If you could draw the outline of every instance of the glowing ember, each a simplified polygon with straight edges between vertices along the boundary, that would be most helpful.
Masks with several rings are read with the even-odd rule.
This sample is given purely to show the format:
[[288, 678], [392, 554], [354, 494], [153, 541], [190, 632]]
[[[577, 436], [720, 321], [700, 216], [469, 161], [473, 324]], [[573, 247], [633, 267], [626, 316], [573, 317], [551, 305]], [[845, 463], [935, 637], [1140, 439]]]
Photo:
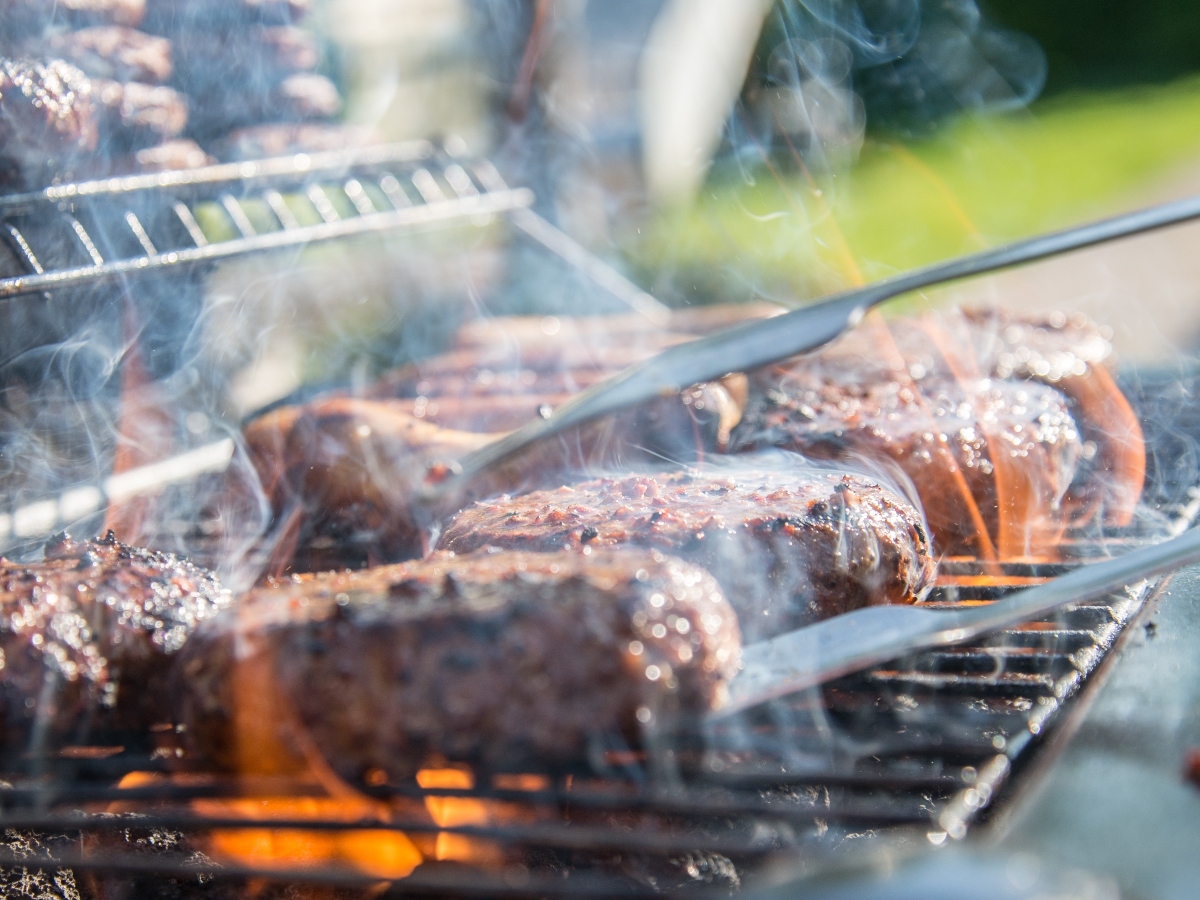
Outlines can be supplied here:
[[[406, 878], [422, 861], [423, 856], [408, 836], [401, 831], [369, 828], [333, 831], [260, 827], [256, 828], [216, 829], [209, 836], [208, 852], [217, 860], [268, 869], [342, 868], [387, 880]], [[213, 817], [259, 820], [300, 820], [353, 822], [386, 819], [386, 806], [364, 799], [356, 801], [345, 798], [276, 798], [196, 800], [192, 805], [197, 812]]]

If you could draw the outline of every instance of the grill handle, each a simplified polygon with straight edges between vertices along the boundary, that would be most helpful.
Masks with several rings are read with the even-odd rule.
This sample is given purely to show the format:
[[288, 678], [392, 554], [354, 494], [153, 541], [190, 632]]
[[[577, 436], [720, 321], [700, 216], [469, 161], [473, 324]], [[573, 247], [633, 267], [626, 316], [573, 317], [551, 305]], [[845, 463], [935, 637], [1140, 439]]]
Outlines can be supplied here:
[[1093, 564], [1010, 595], [986, 606], [950, 611], [924, 609], [919, 606], [878, 606], [861, 609], [748, 646], [744, 651], [742, 669], [731, 685], [727, 702], [712, 715], [721, 718], [759, 704], [917, 651], [966, 641], [984, 634], [1035, 620], [1063, 606], [1082, 603], [1200, 560], [1200, 527], [1163, 542]]

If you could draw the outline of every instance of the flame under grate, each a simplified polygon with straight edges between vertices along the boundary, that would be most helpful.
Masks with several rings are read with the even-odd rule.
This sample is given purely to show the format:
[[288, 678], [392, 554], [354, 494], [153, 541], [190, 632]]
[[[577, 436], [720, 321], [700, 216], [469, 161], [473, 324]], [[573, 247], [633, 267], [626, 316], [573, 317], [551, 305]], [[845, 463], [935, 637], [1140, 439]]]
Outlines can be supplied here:
[[[101, 747], [76, 747], [0, 789], [0, 873], [45, 873], [43, 896], [69, 898], [76, 883], [108, 875], [139, 886], [137, 896], [202, 896], [213, 884], [260, 884], [253, 879], [360, 887], [370, 895], [514, 896], [634, 896], [676, 891], [722, 894], [780, 881], [868, 845], [927, 847], [955, 840], [1002, 806], [1053, 730], [1066, 728], [1079, 695], [1096, 684], [1102, 668], [1160, 585], [1146, 583], [971, 644], [924, 653], [781, 700], [642, 752], [599, 746], [576, 772], [508, 773], [377, 785], [346, 806], [316, 784], [298, 781], [172, 780], [164, 758]], [[521, 231], [586, 272], [634, 308], [653, 314], [652, 300], [525, 210], [533, 196], [506, 188], [487, 164], [461, 164], [423, 142], [346, 154], [308, 156], [68, 186], [0, 200], [1, 235], [19, 272], [0, 272], [0, 297], [44, 293], [358, 234], [400, 230], [507, 213]], [[998, 572], [967, 559], [945, 560], [930, 604], [979, 604], [1137, 542], [1138, 536], [1110, 536], [1067, 543], [1062, 562], [1005, 562]], [[81, 510], [60, 499], [41, 513], [0, 517], [0, 538], [32, 536], [120, 497], [122, 484], [104, 484]], [[310, 852], [273, 857], [220, 850], [268, 834], [290, 834]], [[379, 861], [404, 843], [416, 857]], [[1182, 525], [1196, 514], [1194, 502], [1179, 517]]]
[[[323, 815], [319, 804], [330, 796], [315, 785], [288, 781], [174, 781], [165, 776], [130, 787], [113, 787], [126, 773], [163, 771], [161, 760], [85, 747], [50, 763], [44, 776], [0, 789], [0, 829], [74, 837], [46, 854], [4, 854], [7, 865], [120, 873], [120, 877], [244, 879], [253, 876], [321, 883], [375, 885], [388, 880], [393, 894], [648, 895], [688, 888], [702, 893], [763, 885], [870, 844], [930, 846], [961, 838], [1010, 791], [1014, 772], [1028, 766], [1049, 730], [1067, 716], [1072, 700], [1087, 686], [1159, 586], [1145, 583], [975, 643], [920, 654], [784, 699], [708, 728], [673, 736], [669, 746], [639, 751], [597, 747], [587, 765], [572, 773], [495, 775], [485, 784], [444, 782], [376, 786], [363, 802], [382, 802], [383, 817], [366, 808]], [[327, 843], [398, 834], [424, 848], [421, 865], [404, 877], [386, 878], [329, 854], [319, 864], [233, 859], [211, 852], [223, 839], [265, 831], [321, 835]], [[930, 602], [939, 605], [986, 603], [1012, 589], [1060, 572], [1074, 564], [1006, 564], [989, 578], [970, 560], [948, 560]], [[111, 837], [129, 831], [182, 835], [181, 847], [130, 853]], [[1133, 539], [1114, 539], [1102, 545], [1090, 540], [1067, 545], [1066, 558], [1118, 552]], [[287, 805], [247, 816], [244, 802], [256, 798], [311, 798], [300, 814]]]

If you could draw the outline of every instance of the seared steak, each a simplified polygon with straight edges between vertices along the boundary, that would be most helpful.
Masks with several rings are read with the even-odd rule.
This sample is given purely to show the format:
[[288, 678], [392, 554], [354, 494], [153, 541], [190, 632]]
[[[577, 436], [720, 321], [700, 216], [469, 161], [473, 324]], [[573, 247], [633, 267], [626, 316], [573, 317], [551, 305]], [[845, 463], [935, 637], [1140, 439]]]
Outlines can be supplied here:
[[995, 313], [929, 315], [887, 322], [872, 320], [821, 350], [753, 374], [748, 407], [729, 445], [735, 451], [779, 446], [829, 458], [863, 455], [897, 464], [916, 485], [940, 552], [1010, 556], [1037, 555], [1056, 542], [1065, 528], [1100, 514], [1116, 524], [1128, 523], [1141, 492], [1145, 453], [1137, 420], [1102, 364], [1111, 348], [1087, 321], [1064, 316], [1042, 324]]
[[182, 720], [200, 758], [223, 768], [270, 774], [302, 765], [314, 750], [343, 777], [402, 779], [437, 758], [487, 765], [573, 762], [589, 750], [636, 745], [645, 729], [665, 726], [680, 715], [702, 713], [720, 703], [726, 683], [737, 671], [740, 645], [736, 618], [712, 577], [698, 567], [653, 551], [597, 549], [592, 552], [437, 554], [426, 560], [354, 572], [297, 577], [253, 591], [234, 610], [207, 626], [188, 644], [176, 672]]
[[0, 646], [3, 674], [0, 689], [0, 746], [7, 752], [37, 752], [102, 736], [121, 735], [136, 740], [150, 725], [169, 720], [165, 679], [174, 654], [183, 646], [197, 625], [231, 602], [229, 596], [209, 573], [173, 555], [126, 546], [110, 536], [104, 540], [75, 542], [64, 535], [48, 543], [42, 563], [0, 562]]
[[994, 377], [1030, 379], [1046, 383], [1065, 394], [1084, 441], [1084, 459], [1067, 498], [1074, 524], [1098, 517], [1109, 525], [1126, 526], [1131, 522], [1143, 490], [1146, 467], [1146, 450], [1143, 432], [1136, 413], [1115, 382], [1108, 368], [1112, 362], [1111, 332], [1078, 313], [1048, 312], [1041, 316], [1017, 315], [1000, 308], [967, 311], [964, 316], [975, 354]]
[[17, 188], [42, 186], [55, 177], [69, 177], [97, 146], [99, 131], [91, 84], [82, 71], [62, 61], [24, 62], [0, 59], [0, 185]]
[[595, 480], [560, 488], [476, 503], [449, 520], [438, 546], [463, 553], [486, 547], [542, 551], [565, 548], [649, 547], [676, 555], [702, 566], [716, 577], [736, 610], [746, 640], [758, 640], [810, 621], [868, 605], [913, 602], [931, 582], [934, 568], [926, 534], [917, 511], [897, 494], [865, 478], [851, 475], [789, 472], [789, 463], [777, 459], [772, 471], [742, 468], [723, 474], [691, 471]]
[[[1066, 524], [1062, 501], [1081, 455], [1081, 441], [1062, 394], [1040, 384], [986, 380], [966, 385], [955, 381], [923, 379], [919, 387], [902, 381], [872, 381], [853, 383], [811, 377], [802, 362], [784, 373], [768, 390], [755, 390], [731, 446], [736, 452], [780, 446], [825, 459], [867, 458], [892, 462], [911, 480], [921, 500], [936, 547], [940, 553], [989, 555], [980, 540], [986, 535], [1004, 556], [1028, 556], [1058, 540]], [[1006, 485], [1003, 516], [997, 485]]]

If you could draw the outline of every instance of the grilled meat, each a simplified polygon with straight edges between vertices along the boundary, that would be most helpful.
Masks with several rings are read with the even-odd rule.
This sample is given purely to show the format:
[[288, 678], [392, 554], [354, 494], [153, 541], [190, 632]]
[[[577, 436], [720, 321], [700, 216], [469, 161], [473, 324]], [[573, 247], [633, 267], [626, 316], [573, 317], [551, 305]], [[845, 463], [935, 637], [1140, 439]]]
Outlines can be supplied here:
[[55, 27], [81, 27], [93, 25], [113, 25], [135, 27], [143, 20], [147, 0], [39, 0], [0, 0], [0, 29], [6, 38], [29, 34], [39, 35]]
[[1146, 468], [1146, 444], [1137, 415], [1108, 370], [1112, 357], [1112, 346], [1105, 331], [1079, 313], [1050, 312], [1038, 317], [1015, 315], [1001, 308], [966, 311], [964, 318], [976, 357], [982, 360], [982, 367], [995, 377], [1031, 379], [1048, 384], [1065, 394], [1085, 442], [1085, 459], [1067, 497], [1073, 523], [1096, 518], [1119, 527], [1130, 525], [1143, 490]]
[[114, 159], [110, 170], [115, 174], [160, 172], [198, 168], [216, 162], [196, 142], [186, 139], [176, 139], [138, 150], [126, 156]]
[[1103, 510], [1112, 521], [1128, 521], [1140, 494], [1145, 454], [1136, 418], [1102, 366], [1108, 347], [1085, 321], [1063, 319], [1057, 330], [1001, 313], [947, 314], [883, 322], [877, 318], [819, 351], [755, 373], [745, 414], [730, 443], [733, 451], [777, 446], [837, 459], [856, 454], [894, 462], [915, 483], [940, 552], [1010, 556], [1037, 555], [1056, 542], [1065, 528]]
[[173, 68], [171, 42], [163, 38], [150, 35], [130, 28], [117, 26], [96, 26], [75, 31], [57, 32], [30, 43], [27, 48], [30, 56], [47, 56], [64, 59], [91, 77], [121, 82], [140, 82], [150, 84], [163, 84], [171, 78]]
[[596, 549], [592, 552], [437, 554], [426, 560], [354, 572], [300, 577], [257, 590], [190, 642], [176, 670], [186, 731], [204, 760], [244, 772], [287, 772], [315, 751], [344, 778], [407, 777], [436, 757], [492, 766], [536, 760], [544, 764], [579, 759], [589, 748], [637, 743], [644, 727], [664, 726], [678, 716], [706, 711], [721, 701], [725, 684], [737, 671], [740, 644], [736, 619], [715, 581], [700, 568], [653, 551]]
[[227, 161], [236, 161], [267, 158], [302, 152], [315, 152], [338, 151], [359, 148], [380, 142], [379, 134], [366, 127], [321, 123], [275, 123], [238, 129], [215, 143], [212, 150], [218, 158]]
[[[594, 345], [572, 355], [568, 346], [457, 350], [395, 370], [365, 392], [369, 399], [330, 397], [262, 416], [247, 427], [246, 437], [266, 491], [281, 521], [297, 515], [297, 547], [303, 551], [297, 567], [332, 566], [408, 558], [424, 552], [422, 533], [433, 521], [413, 521], [411, 497], [432, 466], [446, 465], [565, 400], [575, 392], [678, 337], [667, 334], [608, 348]], [[694, 386], [677, 396], [656, 400], [534, 450], [476, 486], [475, 496], [561, 484], [571, 473], [636, 460], [694, 458], [698, 450], [723, 444], [740, 415], [745, 379], [733, 375], [723, 382]]]
[[[771, 382], [771, 389], [755, 391], [731, 443], [736, 452], [779, 446], [825, 459], [867, 458], [890, 461], [911, 480], [922, 502], [935, 544], [941, 553], [992, 555], [980, 539], [991, 540], [1004, 556], [1027, 556], [1058, 540], [1066, 523], [1061, 504], [1081, 454], [1081, 442], [1064, 398], [1052, 389], [1038, 384], [982, 380], [971, 384], [923, 379], [919, 386], [901, 381], [874, 380], [861, 383], [827, 380], [809, 373], [802, 362]], [[999, 485], [1006, 487], [1003, 511], [1000, 507]]]
[[93, 83], [94, 96], [98, 102], [100, 127], [106, 150], [141, 149], [159, 144], [177, 137], [182, 133], [188, 122], [188, 102], [181, 94], [169, 87], [144, 85], [136, 82], [124, 83], [95, 79]]
[[168, 719], [166, 677], [173, 655], [183, 646], [196, 626], [228, 604], [230, 598], [211, 574], [173, 555], [130, 547], [116, 541], [111, 534], [105, 540], [76, 542], [63, 534], [46, 545], [44, 562], [33, 563], [0, 562], [0, 648], [4, 675], [0, 688], [0, 745], [6, 752], [41, 751], [106, 735], [125, 735], [144, 739], [148, 726]]
[[199, 138], [214, 138], [233, 130], [267, 121], [297, 122], [330, 119], [340, 111], [342, 102], [340, 94], [335, 85], [325, 76], [309, 73], [299, 73], [287, 77], [275, 84], [261, 86], [230, 84], [221, 89], [192, 95], [191, 132]]
[[737, 612], [745, 639], [755, 641], [811, 621], [873, 604], [914, 602], [932, 581], [934, 566], [924, 527], [911, 505], [891, 491], [862, 476], [788, 471], [788, 462], [772, 458], [772, 471], [739, 467], [723, 475], [690, 471], [594, 480], [565, 487], [480, 502], [458, 513], [447, 523], [438, 547], [460, 553], [487, 547], [542, 551], [566, 548], [648, 547], [674, 554], [706, 568], [718, 580]]
[[24, 62], [0, 59], [0, 184], [12, 187], [30, 187], [48, 184], [53, 177], [69, 177], [98, 145], [99, 131], [90, 82], [80, 70], [62, 61]]
[[296, 548], [303, 552], [293, 564], [298, 570], [340, 567], [416, 557], [426, 550], [424, 535], [434, 523], [432, 515], [413, 505], [413, 497], [431, 468], [446, 465], [494, 437], [440, 428], [382, 403], [346, 398], [330, 398], [299, 407], [283, 407], [256, 420], [245, 431], [246, 442], [264, 488], [285, 531], [278, 554], [280, 572]]
[[[546, 408], [553, 408], [585, 389], [666, 347], [687, 339], [679, 334], [626, 335], [624, 339], [607, 344], [598, 340], [585, 343], [532, 342], [456, 350], [395, 369], [362, 393], [378, 400], [413, 400], [399, 405], [405, 411], [447, 427], [470, 431], [505, 431], [523, 425]], [[723, 446], [740, 417], [746, 393], [744, 376], [734, 374], [720, 381], [697, 385], [672, 398], [652, 402], [623, 415], [618, 430], [628, 437], [628, 444], [646, 449], [651, 456], [688, 459], [707, 448]]]

